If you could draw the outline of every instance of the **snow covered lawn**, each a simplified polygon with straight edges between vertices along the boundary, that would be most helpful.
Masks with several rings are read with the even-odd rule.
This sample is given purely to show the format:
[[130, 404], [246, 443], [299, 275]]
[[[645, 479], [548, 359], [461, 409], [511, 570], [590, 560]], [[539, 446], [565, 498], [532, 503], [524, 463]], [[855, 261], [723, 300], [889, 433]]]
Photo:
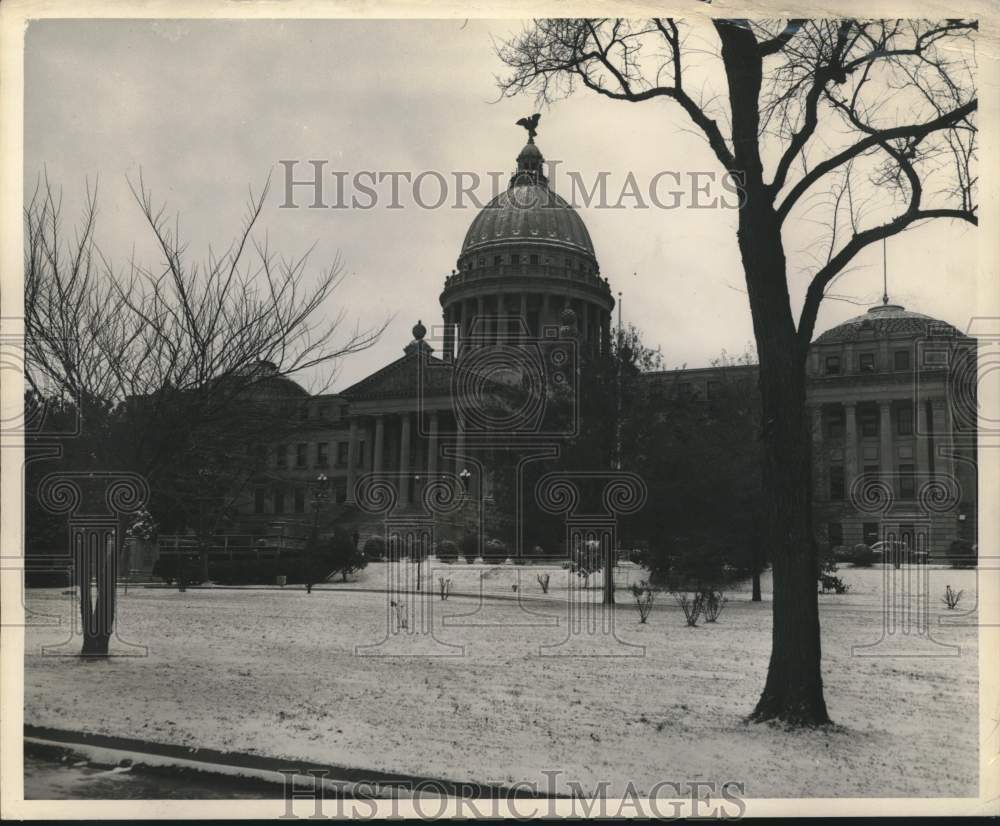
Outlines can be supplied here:
[[[35, 624], [45, 615], [62, 616], [62, 626], [32, 624], [26, 629], [26, 723], [431, 776], [502, 784], [525, 780], [546, 787], [543, 771], [558, 771], [561, 792], [573, 781], [588, 789], [610, 781], [609, 797], [630, 781], [642, 792], [661, 781], [743, 781], [748, 797], [841, 796], [965, 796], [977, 794], [978, 685], [974, 571], [930, 570], [931, 635], [943, 645], [960, 646], [960, 656], [852, 657], [851, 647], [878, 641], [882, 626], [882, 568], [840, 570], [851, 589], [845, 596], [821, 595], [825, 691], [835, 728], [798, 732], [743, 722], [762, 688], [770, 647], [769, 581], [764, 580], [765, 603], [751, 603], [748, 591], [733, 592], [717, 624], [688, 628], [670, 595], [659, 595], [647, 625], [640, 625], [630, 596], [620, 591], [614, 620], [617, 638], [585, 636], [575, 650], [590, 656], [559, 656], [567, 632], [564, 590], [542, 598], [531, 567], [520, 572], [534, 598], [522, 602], [456, 595], [428, 602], [437, 648], [417, 656], [359, 656], [354, 647], [380, 643], [392, 617], [385, 594], [358, 589], [379, 587], [385, 574], [374, 566], [354, 586], [326, 585], [307, 596], [302, 590], [157, 590], [134, 587], [118, 603], [122, 639], [148, 647], [147, 655], [95, 662], [41, 654], [41, 646], [63, 642], [73, 602], [59, 590], [30, 591], [27, 599]], [[966, 592], [958, 611], [950, 612], [938, 600], [947, 583]], [[517, 569], [507, 566], [492, 576], [497, 593], [508, 590]], [[943, 616], [959, 624], [938, 625]]]

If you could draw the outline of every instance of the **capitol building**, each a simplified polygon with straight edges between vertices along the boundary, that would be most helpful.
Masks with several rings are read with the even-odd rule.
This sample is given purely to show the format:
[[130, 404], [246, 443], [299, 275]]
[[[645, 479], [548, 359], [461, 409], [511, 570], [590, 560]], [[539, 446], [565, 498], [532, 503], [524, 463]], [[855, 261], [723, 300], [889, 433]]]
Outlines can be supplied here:
[[[338, 393], [311, 396], [291, 381], [299, 411], [291, 436], [272, 446], [241, 507], [240, 520], [257, 534], [278, 523], [308, 523], [313, 517], [313, 487], [318, 476], [329, 486], [322, 523], [342, 524], [364, 536], [376, 525], [357, 500], [360, 480], [375, 473], [392, 480], [399, 508], [416, 507], [428, 479], [460, 477], [470, 500], [490, 502], [490, 470], [475, 458], [475, 444], [497, 438], [497, 423], [476, 408], [485, 383], [518, 384], [528, 376], [545, 383], [564, 380], [573, 365], [560, 359], [559, 344], [571, 338], [577, 359], [610, 351], [615, 300], [608, 278], [602, 275], [589, 230], [577, 212], [549, 186], [541, 152], [531, 137], [520, 152], [507, 189], [475, 215], [440, 294], [441, 320], [417, 321], [399, 358]], [[947, 323], [889, 302], [883, 303], [820, 334], [812, 344], [807, 367], [814, 450], [814, 525], [819, 542], [833, 546], [898, 538], [918, 550], [940, 556], [956, 538], [976, 542], [977, 509], [975, 359], [976, 341]], [[751, 366], [647, 373], [649, 383], [666, 381], [706, 400], [732, 370], [753, 371]], [[560, 435], [546, 432], [530, 412], [500, 428], [503, 440], [539, 445]], [[524, 364], [519, 352], [541, 354]]]

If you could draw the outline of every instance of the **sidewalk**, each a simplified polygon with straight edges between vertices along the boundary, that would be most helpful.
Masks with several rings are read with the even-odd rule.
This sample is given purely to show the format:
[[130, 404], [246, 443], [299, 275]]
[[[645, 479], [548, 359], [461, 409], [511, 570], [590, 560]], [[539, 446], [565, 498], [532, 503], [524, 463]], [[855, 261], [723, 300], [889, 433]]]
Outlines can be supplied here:
[[309, 790], [315, 782], [322, 782], [326, 795], [345, 797], [363, 796], [368, 797], [457, 796], [474, 798], [511, 797], [548, 798], [546, 794], [534, 794], [524, 789], [350, 767], [203, 748], [192, 748], [128, 738], [44, 727], [24, 724], [24, 748], [26, 753], [57, 760], [72, 756], [84, 759], [97, 766], [123, 767], [153, 774], [167, 774], [175, 777], [194, 774], [202, 785], [216, 777], [220, 782], [242, 781], [273, 790], [265, 799], [283, 800], [286, 779], [292, 775], [296, 791]]

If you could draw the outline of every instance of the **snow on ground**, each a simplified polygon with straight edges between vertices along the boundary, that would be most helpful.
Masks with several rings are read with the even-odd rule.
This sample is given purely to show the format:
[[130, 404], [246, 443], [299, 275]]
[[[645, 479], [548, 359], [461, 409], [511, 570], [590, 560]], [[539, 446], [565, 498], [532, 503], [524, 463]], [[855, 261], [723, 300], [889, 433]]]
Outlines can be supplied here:
[[[743, 781], [747, 797], [844, 796], [966, 796], [978, 793], [978, 694], [975, 571], [929, 569], [932, 655], [959, 645], [959, 656], [852, 657], [851, 647], [879, 641], [882, 627], [883, 568], [840, 570], [851, 589], [846, 595], [820, 595], [826, 699], [836, 726], [808, 732], [744, 723], [763, 685], [770, 648], [770, 581], [764, 580], [765, 603], [751, 603], [746, 589], [734, 591], [717, 624], [688, 628], [670, 595], [660, 595], [647, 625], [640, 625], [629, 595], [620, 591], [614, 620], [617, 639], [589, 635], [560, 646], [567, 633], [565, 592], [542, 597], [531, 566], [519, 571], [533, 598], [497, 600], [458, 595], [429, 601], [437, 650], [412, 656], [357, 656], [354, 647], [383, 641], [392, 617], [385, 594], [367, 590], [384, 584], [385, 566], [371, 566], [354, 585], [325, 585], [310, 595], [299, 589], [132, 589], [119, 600], [120, 652], [126, 641], [147, 646], [147, 655], [96, 662], [41, 654], [41, 646], [63, 643], [73, 601], [59, 590], [29, 591], [28, 606], [36, 623], [45, 615], [62, 616], [62, 626], [29, 625], [26, 631], [26, 723], [485, 783], [533, 782], [547, 789], [544, 772], [559, 771], [558, 788], [565, 793], [574, 781], [589, 790], [607, 780], [609, 797], [629, 783], [647, 793], [657, 782]], [[947, 612], [938, 600], [946, 584], [966, 590], [959, 611]], [[520, 569], [506, 565], [488, 577], [499, 595]], [[453, 580], [479, 582], [478, 570], [449, 566]], [[540, 656], [543, 645], [556, 654], [573, 648], [577, 656]], [[404, 638], [417, 645], [430, 637], [413, 635]]]

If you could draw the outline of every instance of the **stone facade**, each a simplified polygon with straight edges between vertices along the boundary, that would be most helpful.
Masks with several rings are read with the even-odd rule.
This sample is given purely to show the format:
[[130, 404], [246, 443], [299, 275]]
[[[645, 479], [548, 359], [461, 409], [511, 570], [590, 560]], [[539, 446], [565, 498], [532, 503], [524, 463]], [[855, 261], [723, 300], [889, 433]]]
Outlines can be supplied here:
[[[322, 473], [333, 489], [323, 506], [325, 521], [361, 523], [356, 493], [359, 477], [374, 472], [392, 477], [399, 508], [415, 508], [430, 480], [459, 477], [469, 500], [454, 515], [455, 524], [477, 525], [489, 510], [468, 503], [490, 502], [490, 472], [466, 443], [476, 397], [493, 365], [474, 366], [469, 354], [484, 345], [537, 343], [543, 353], [570, 325], [581, 349], [597, 353], [610, 347], [612, 298], [609, 282], [602, 277], [588, 231], [575, 211], [548, 188], [540, 152], [531, 140], [519, 156], [508, 190], [483, 209], [470, 226], [457, 262], [440, 295], [444, 324], [427, 340], [428, 329], [419, 321], [401, 357], [340, 393], [303, 398], [293, 437], [272, 448], [244, 511], [250, 522], [310, 519], [314, 481]], [[810, 351], [808, 402], [812, 412], [815, 458], [815, 523], [819, 539], [835, 546], [903, 537], [910, 546], [940, 553], [956, 538], [976, 539], [975, 393], [975, 341], [947, 324], [887, 303], [818, 336]], [[652, 388], [670, 386], [710, 398], [716, 383], [757, 370], [751, 365], [659, 372], [647, 376]]]

